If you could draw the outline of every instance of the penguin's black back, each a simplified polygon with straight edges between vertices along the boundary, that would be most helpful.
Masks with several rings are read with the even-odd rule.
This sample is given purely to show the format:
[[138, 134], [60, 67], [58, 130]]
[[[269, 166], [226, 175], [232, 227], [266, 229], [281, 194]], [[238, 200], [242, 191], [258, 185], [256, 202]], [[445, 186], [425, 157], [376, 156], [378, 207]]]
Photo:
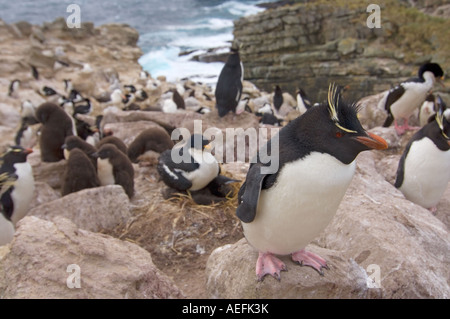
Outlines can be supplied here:
[[81, 138], [77, 136], [68, 136], [65, 140], [64, 147], [70, 152], [70, 156], [72, 155], [72, 151], [76, 149], [79, 149], [85, 153], [90, 160], [96, 169], [97, 165], [96, 163], [97, 163], [96, 159], [92, 156], [97, 150], [94, 146], [88, 143]]
[[68, 195], [68, 194], [79, 191], [83, 189], [91, 188], [100, 186], [100, 183], [98, 179], [96, 170], [91, 161], [88, 157], [81, 149], [76, 148], [71, 150], [69, 158], [67, 164], [63, 181], [62, 191], [62, 196]]
[[108, 158], [109, 162], [113, 168], [113, 172], [115, 183], [122, 186], [130, 199], [134, 194], [134, 169], [130, 160], [126, 154], [121, 151], [113, 144], [106, 143], [100, 147], [97, 153], [99, 157], [103, 159]]

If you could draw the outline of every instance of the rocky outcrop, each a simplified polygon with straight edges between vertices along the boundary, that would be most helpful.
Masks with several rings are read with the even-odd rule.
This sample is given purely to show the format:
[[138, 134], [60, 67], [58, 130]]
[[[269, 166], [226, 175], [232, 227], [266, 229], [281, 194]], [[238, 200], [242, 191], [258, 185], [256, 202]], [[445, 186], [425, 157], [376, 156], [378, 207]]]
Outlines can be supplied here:
[[[392, 168], [386, 169], [385, 165], [377, 165], [380, 154], [366, 152], [359, 155], [357, 162], [357, 172], [332, 222], [318, 238], [307, 248], [317, 253], [322, 254], [328, 259], [330, 270], [325, 270], [323, 278], [310, 268], [296, 266], [288, 257], [284, 260], [288, 268], [288, 272], [281, 272], [281, 283], [269, 276], [261, 283], [256, 281], [255, 266], [258, 255], [244, 240], [216, 249], [210, 256], [207, 266], [207, 284], [209, 296], [213, 298], [411, 298], [434, 298], [447, 299], [450, 295], [448, 280], [450, 273], [448, 268], [450, 243], [448, 228], [442, 221], [427, 210], [404, 199], [403, 195], [390, 184], [380, 172], [388, 171], [385, 176], [391, 175], [398, 162], [390, 160]], [[450, 213], [450, 206], [440, 206], [443, 214]]]
[[118, 185], [110, 185], [106, 186], [87, 189], [72, 193], [61, 198], [44, 203], [30, 210], [28, 215], [37, 217], [48, 220], [53, 220], [57, 217], [64, 217], [69, 219], [77, 225], [77, 227], [94, 232], [106, 231], [110, 231], [121, 224], [124, 223], [131, 217], [129, 200], [122, 187]]
[[129, 242], [119, 240], [106, 235], [90, 232], [79, 228], [67, 219], [59, 217], [52, 222], [43, 220], [36, 217], [27, 217], [20, 221], [12, 243], [0, 254], [0, 298], [9, 299], [31, 298], [40, 299], [78, 299], [82, 298], [99, 299], [109, 298], [116, 299], [142, 299], [183, 298], [183, 294], [170, 279], [156, 268], [149, 253], [137, 245]]
[[244, 77], [266, 91], [272, 92], [274, 84], [278, 84], [285, 90], [294, 94], [297, 87], [302, 87], [314, 102], [325, 100], [329, 83], [333, 81], [343, 86], [349, 85], [351, 93], [358, 99], [362, 97], [379, 93], [402, 80], [416, 75], [419, 64], [429, 61], [438, 62], [449, 72], [447, 52], [442, 46], [447, 46], [449, 20], [443, 20], [428, 16], [415, 9], [408, 8], [399, 1], [385, 2], [380, 8], [381, 28], [369, 28], [366, 22], [371, 12], [366, 12], [368, 4], [358, 1], [351, 1], [327, 3], [322, 1], [310, 1], [303, 3], [281, 6], [235, 21], [234, 32], [235, 39], [240, 45], [241, 58], [245, 68]]

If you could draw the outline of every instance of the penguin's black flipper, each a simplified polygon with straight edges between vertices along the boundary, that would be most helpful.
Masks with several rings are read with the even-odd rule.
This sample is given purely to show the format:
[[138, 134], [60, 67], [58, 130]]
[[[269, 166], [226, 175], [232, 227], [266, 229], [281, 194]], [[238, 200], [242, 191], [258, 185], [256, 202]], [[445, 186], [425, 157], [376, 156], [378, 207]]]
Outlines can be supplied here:
[[385, 121], [383, 125], [383, 127], [389, 127], [392, 123], [394, 120], [394, 118], [392, 114], [390, 113], [389, 112], [388, 116]]
[[240, 182], [240, 180], [233, 179], [223, 175], [218, 175], [217, 177], [210, 182], [207, 186], [207, 187], [213, 195], [221, 197], [226, 197], [230, 191], [233, 189], [227, 186], [233, 183]]
[[236, 214], [238, 218], [242, 221], [246, 223], [252, 222], [256, 216], [256, 212], [258, 203], [263, 181], [267, 175], [265, 174], [261, 174], [261, 170], [262, 164], [257, 164], [251, 166], [247, 174], [245, 183], [242, 186], [239, 192], [238, 197], [239, 206], [237, 207]]
[[121, 185], [124, 189], [129, 198], [132, 198], [134, 195], [134, 184], [133, 180], [126, 171], [118, 171], [115, 175], [116, 184], [117, 184]]

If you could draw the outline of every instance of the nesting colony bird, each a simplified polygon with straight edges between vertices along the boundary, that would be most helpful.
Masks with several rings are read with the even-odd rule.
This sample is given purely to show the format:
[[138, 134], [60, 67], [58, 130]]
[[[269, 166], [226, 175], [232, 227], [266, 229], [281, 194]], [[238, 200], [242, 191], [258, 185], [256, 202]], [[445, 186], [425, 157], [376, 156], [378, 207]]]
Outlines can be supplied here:
[[[394, 121], [395, 128], [398, 134], [401, 135], [407, 130], [413, 129], [408, 124], [409, 117], [413, 114], [414, 111], [420, 107], [425, 100], [428, 93], [433, 87], [436, 81], [443, 78], [444, 73], [441, 67], [436, 63], [426, 63], [420, 67], [417, 78], [412, 78], [400, 84], [392, 89], [387, 93], [386, 98], [381, 101], [384, 102], [384, 108], [388, 114], [383, 126], [388, 128]], [[403, 118], [403, 124], [399, 127], [398, 120]]]
[[[331, 221], [352, 179], [356, 167], [355, 158], [362, 151], [373, 149], [384, 149], [388, 146], [383, 139], [364, 130], [357, 117], [357, 106], [343, 103], [335, 86], [331, 84], [328, 95], [328, 103], [311, 108], [306, 113], [292, 121], [280, 130], [279, 134], [272, 138], [266, 145], [268, 153], [262, 152], [258, 154], [269, 154], [274, 151], [272, 144], [280, 146], [277, 159], [272, 158], [269, 162], [258, 155], [256, 163], [251, 164], [244, 183], [238, 194], [238, 206], [236, 213], [242, 222], [244, 234], [250, 244], [260, 252], [256, 266], [256, 273], [259, 281], [268, 273], [280, 280], [280, 272], [286, 269], [286, 265], [273, 255], [291, 255], [293, 260], [301, 264], [311, 266], [322, 274], [322, 268], [327, 266], [324, 259], [304, 249]], [[278, 160], [278, 169], [268, 170], [268, 166]]]
[[276, 111], [278, 112], [280, 109], [284, 101], [283, 94], [283, 93], [279, 85], [276, 85], [274, 92], [273, 99], [273, 105]]
[[398, 166], [395, 185], [404, 195], [407, 199], [435, 213], [437, 209], [436, 207], [446, 189], [450, 179], [450, 109], [445, 109], [445, 105], [440, 96], [437, 96], [438, 111], [433, 120], [416, 132], [408, 143], [403, 153]]
[[42, 124], [39, 142], [41, 154], [41, 158], [43, 162], [56, 162], [64, 158], [62, 147], [67, 136], [74, 135], [72, 130], [74, 130], [71, 117], [60, 107], [54, 103], [46, 102], [39, 106], [36, 111], [36, 119]]
[[28, 213], [29, 206], [33, 197], [35, 188], [34, 179], [31, 166], [27, 161], [27, 156], [33, 151], [30, 149], [25, 149], [20, 146], [11, 146], [0, 159], [0, 175], [3, 182], [2, 183], [0, 188], [1, 198], [0, 197], [1, 207], [4, 217], [14, 225]]
[[10, 84], [8, 91], [8, 96], [12, 97], [15, 96], [20, 86], [20, 82], [21, 83], [19, 79], [15, 79], [11, 81]]
[[435, 102], [435, 98], [434, 94], [430, 93], [429, 93], [426, 98], [426, 99], [422, 104], [419, 111], [419, 123], [421, 127], [425, 126], [429, 121], [430, 117], [434, 115], [436, 113]]
[[62, 146], [65, 160], [69, 160], [73, 149], [78, 149], [84, 152], [88, 157], [91, 161], [92, 165], [96, 168], [97, 168], [97, 159], [92, 155], [97, 152], [97, 148], [89, 143], [88, 143], [79, 137], [77, 136], [69, 136], [65, 139], [65, 143]]
[[132, 162], [139, 162], [139, 157], [150, 151], [153, 151], [159, 153], [163, 153], [164, 151], [172, 149], [174, 145], [172, 140], [170, 136], [167, 131], [160, 127], [151, 127], [141, 132], [133, 141], [128, 148], [128, 156]]
[[119, 138], [115, 136], [111, 135], [107, 135], [101, 139], [100, 140], [97, 144], [97, 148], [99, 149], [105, 144], [112, 144], [116, 146], [123, 154], [127, 155], [128, 153], [128, 148], [124, 142]]
[[157, 170], [161, 178], [166, 185], [174, 189], [181, 191], [196, 191], [204, 188], [215, 178], [220, 174], [220, 168], [218, 162], [212, 154], [205, 149], [209, 145], [209, 141], [205, 139], [202, 135], [197, 134], [193, 134], [189, 140], [181, 147], [176, 146], [171, 150], [166, 150], [160, 155], [157, 167]]
[[101, 186], [110, 185], [121, 185], [129, 198], [132, 198], [134, 194], [134, 169], [131, 162], [126, 154], [122, 153], [115, 145], [107, 143], [101, 146], [98, 151], [93, 155], [97, 157], [97, 173]]
[[100, 186], [100, 182], [97, 176], [96, 168], [93, 164], [91, 159], [85, 152], [78, 148], [75, 148], [70, 151], [70, 155], [68, 159], [66, 169], [64, 174], [62, 188], [61, 192], [62, 196], [85, 189], [90, 188], [96, 187]]
[[244, 72], [238, 49], [232, 46], [229, 56], [219, 76], [215, 91], [216, 105], [220, 118], [231, 112], [235, 113], [242, 94], [243, 84], [243, 76]]

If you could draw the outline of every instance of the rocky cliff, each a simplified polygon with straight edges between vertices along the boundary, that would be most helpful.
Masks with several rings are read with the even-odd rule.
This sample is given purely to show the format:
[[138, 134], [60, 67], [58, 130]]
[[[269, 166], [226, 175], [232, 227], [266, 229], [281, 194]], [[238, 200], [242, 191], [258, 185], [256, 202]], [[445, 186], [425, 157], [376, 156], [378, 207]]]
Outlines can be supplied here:
[[[329, 82], [334, 81], [341, 85], [350, 85], [352, 92], [359, 98], [381, 92], [402, 79], [415, 76], [419, 65], [428, 61], [440, 63], [448, 73], [449, 69], [448, 31], [450, 26], [450, 20], [431, 16], [401, 1], [384, 1], [380, 3], [380, 18], [381, 28], [369, 28], [366, 21], [374, 11], [367, 12], [368, 3], [360, 1], [302, 1], [298, 3], [283, 5], [268, 9], [256, 15], [235, 20], [234, 36], [241, 46], [241, 55], [245, 69], [245, 78], [271, 93], [274, 85], [279, 84], [287, 91], [294, 93], [297, 87], [302, 87], [314, 101], [325, 98]], [[423, 10], [442, 12], [443, 7], [430, 5]]]

